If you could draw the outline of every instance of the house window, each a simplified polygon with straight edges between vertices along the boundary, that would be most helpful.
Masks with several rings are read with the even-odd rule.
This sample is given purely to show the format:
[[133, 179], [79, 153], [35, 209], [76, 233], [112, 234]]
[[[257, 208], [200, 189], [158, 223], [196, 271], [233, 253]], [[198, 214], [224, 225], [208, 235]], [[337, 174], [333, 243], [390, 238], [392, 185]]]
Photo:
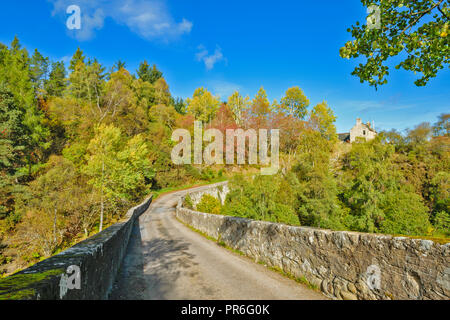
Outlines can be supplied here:
[[363, 135], [366, 135], [366, 131], [364, 129], [363, 131]]

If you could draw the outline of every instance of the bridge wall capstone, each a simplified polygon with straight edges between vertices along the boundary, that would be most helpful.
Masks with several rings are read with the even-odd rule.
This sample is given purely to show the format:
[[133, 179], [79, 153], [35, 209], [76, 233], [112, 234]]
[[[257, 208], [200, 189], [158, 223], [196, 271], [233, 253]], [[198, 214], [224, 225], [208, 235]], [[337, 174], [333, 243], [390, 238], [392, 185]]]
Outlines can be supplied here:
[[[305, 227], [297, 227], [274, 223], [197, 212], [183, 207], [184, 198], [181, 198], [177, 206], [176, 215], [179, 220], [241, 252], [254, 260], [279, 269], [297, 278], [304, 279], [331, 298], [348, 300], [365, 299], [373, 300], [386, 299], [450, 299], [450, 243], [440, 244], [432, 241], [385, 235], [335, 231]], [[214, 195], [223, 190], [224, 184], [212, 186], [206, 193]], [[201, 192], [195, 192], [195, 199], [201, 198]]]
[[[102, 300], [108, 297], [125, 254], [135, 220], [147, 210], [152, 201], [152, 197], [148, 197], [142, 204], [130, 209], [127, 213], [124, 221], [116, 224], [64, 251], [11, 276], [0, 280], [0, 300], [14, 299], [19, 300]], [[67, 278], [75, 275], [72, 270], [67, 271], [72, 265], [79, 269], [79, 289], [68, 287]], [[70, 284], [76, 284], [75, 279], [69, 278]]]

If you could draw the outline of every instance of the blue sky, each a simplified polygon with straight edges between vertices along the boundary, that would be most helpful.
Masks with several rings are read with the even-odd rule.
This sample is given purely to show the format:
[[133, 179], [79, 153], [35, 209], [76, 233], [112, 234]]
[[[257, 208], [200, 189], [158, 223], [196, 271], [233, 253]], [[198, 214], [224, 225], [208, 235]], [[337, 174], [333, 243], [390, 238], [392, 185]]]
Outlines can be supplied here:
[[[0, 13], [0, 41], [9, 45], [15, 34], [31, 52], [35, 48], [52, 59], [68, 61], [79, 46], [88, 57], [95, 57], [108, 68], [120, 59], [127, 62], [127, 69], [133, 73], [144, 59], [157, 64], [167, 80], [174, 95], [186, 98], [199, 86], [204, 86], [224, 99], [236, 89], [244, 95], [254, 96], [261, 85], [266, 89], [270, 100], [280, 99], [288, 87], [300, 86], [313, 104], [326, 100], [337, 116], [338, 132], [348, 131], [358, 116], [365, 121], [374, 121], [377, 129], [404, 129], [425, 121], [435, 122], [439, 114], [450, 111], [450, 73], [448, 69], [443, 70], [425, 87], [414, 86], [415, 76], [409, 72], [392, 69], [388, 84], [376, 91], [350, 74], [358, 62], [339, 58], [339, 48], [352, 37], [345, 30], [356, 21], [365, 21], [366, 11], [359, 0], [331, 1], [277, 1], [229, 0], [225, 1], [205, 0], [188, 1], [138, 0], [25, 0], [19, 1], [3, 1]], [[82, 30], [71, 31], [66, 28], [66, 8], [72, 4], [80, 6], [82, 14]]]

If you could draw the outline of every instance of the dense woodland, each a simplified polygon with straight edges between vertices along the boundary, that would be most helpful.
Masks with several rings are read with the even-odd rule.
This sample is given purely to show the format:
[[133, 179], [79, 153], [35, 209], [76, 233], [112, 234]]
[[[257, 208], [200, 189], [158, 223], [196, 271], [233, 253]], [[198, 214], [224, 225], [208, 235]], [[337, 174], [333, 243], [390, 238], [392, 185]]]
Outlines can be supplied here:
[[[36, 50], [30, 55], [17, 38], [8, 46], [0, 44], [0, 271], [7, 274], [58, 252], [120, 220], [128, 209], [154, 191], [230, 177], [231, 191], [223, 207], [214, 199], [205, 197], [197, 208], [203, 211], [285, 223], [343, 230], [438, 237], [449, 236], [450, 225], [449, 114], [442, 114], [435, 124], [422, 123], [403, 134], [396, 131], [382, 132], [374, 141], [345, 144], [338, 141], [333, 111], [324, 101], [312, 107], [300, 87], [291, 87], [280, 101], [269, 102], [263, 87], [252, 100], [236, 92], [229, 97], [217, 97], [204, 88], [198, 88], [187, 101], [172, 96], [163, 75], [157, 68], [143, 61], [135, 74], [129, 72], [125, 63], [120, 60], [108, 70], [96, 59], [88, 57], [79, 49], [74, 54], [67, 71], [63, 62], [51, 61]], [[281, 170], [276, 176], [258, 176], [258, 166], [175, 166], [171, 160], [171, 150], [176, 143], [170, 140], [173, 130], [181, 127], [193, 131], [194, 120], [202, 120], [207, 127], [220, 129], [247, 128], [280, 129]]]

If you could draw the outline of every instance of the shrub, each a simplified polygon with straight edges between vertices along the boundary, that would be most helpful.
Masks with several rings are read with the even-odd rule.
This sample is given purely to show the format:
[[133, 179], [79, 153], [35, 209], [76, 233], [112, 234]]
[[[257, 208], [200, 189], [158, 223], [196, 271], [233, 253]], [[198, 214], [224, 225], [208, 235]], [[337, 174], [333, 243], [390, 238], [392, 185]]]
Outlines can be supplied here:
[[212, 196], [207, 194], [206, 194], [204, 195], [203, 195], [200, 202], [197, 206], [197, 210], [201, 212], [216, 214], [220, 214], [221, 210], [221, 204], [219, 200]]
[[192, 209], [194, 209], [193, 202], [190, 196], [191, 195], [187, 195], [184, 200], [183, 206], [188, 209], [194, 210]]

